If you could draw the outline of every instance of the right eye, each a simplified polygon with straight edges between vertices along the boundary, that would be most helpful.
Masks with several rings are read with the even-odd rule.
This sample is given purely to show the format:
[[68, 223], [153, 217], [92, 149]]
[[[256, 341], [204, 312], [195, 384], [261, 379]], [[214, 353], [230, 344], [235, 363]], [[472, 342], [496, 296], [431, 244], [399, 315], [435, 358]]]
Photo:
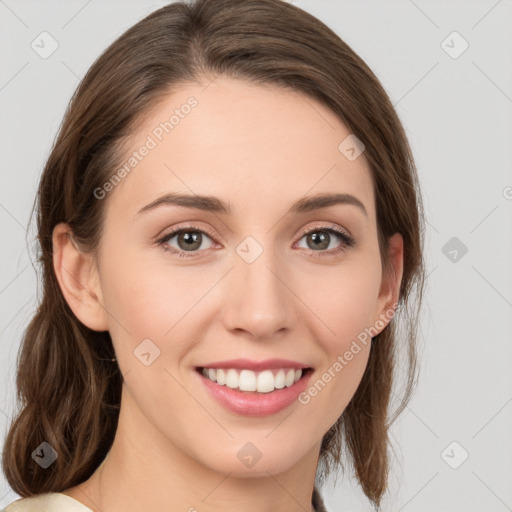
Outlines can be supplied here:
[[[209, 238], [211, 237], [208, 233], [201, 229], [190, 227], [176, 229], [168, 233], [158, 240], [157, 243], [164, 250], [182, 257], [192, 257], [202, 248], [204, 251], [204, 237]], [[179, 247], [173, 247], [167, 243], [177, 236], [176, 242]]]

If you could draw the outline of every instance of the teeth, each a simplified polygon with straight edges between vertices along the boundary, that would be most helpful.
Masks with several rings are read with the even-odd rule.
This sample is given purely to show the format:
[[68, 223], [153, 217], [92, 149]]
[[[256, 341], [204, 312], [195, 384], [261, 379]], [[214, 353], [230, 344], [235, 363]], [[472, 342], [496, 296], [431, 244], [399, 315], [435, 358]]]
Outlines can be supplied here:
[[217, 383], [221, 385], [225, 385], [226, 379], [224, 370], [218, 368], [216, 378]]
[[227, 372], [225, 381], [225, 385], [230, 388], [234, 388], [238, 387], [238, 375], [235, 369], [229, 369]]
[[279, 370], [275, 376], [274, 379], [274, 387], [278, 389], [281, 389], [285, 387], [286, 378], [284, 370]]
[[247, 370], [241, 370], [239, 377], [235, 370], [233, 370], [237, 376], [237, 385], [234, 387], [239, 387], [240, 390], [249, 391], [257, 391], [257, 378], [255, 373], [251, 371]]
[[291, 386], [301, 378], [302, 374], [302, 369], [287, 368], [272, 370], [266, 370], [259, 372], [255, 372], [245, 369], [241, 370], [233, 369], [215, 369], [203, 368], [202, 374], [206, 377], [220, 385], [224, 385], [232, 389], [238, 389], [241, 391], [268, 393], [278, 389]]

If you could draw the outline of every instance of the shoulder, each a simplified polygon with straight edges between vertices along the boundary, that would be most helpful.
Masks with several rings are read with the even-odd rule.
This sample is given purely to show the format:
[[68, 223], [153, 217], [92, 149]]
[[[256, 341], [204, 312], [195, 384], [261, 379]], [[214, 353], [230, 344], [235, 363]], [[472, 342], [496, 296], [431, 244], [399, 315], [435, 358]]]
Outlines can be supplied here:
[[89, 508], [76, 500], [64, 494], [58, 493], [50, 492], [31, 497], [21, 498], [9, 504], [2, 512], [93, 512]]

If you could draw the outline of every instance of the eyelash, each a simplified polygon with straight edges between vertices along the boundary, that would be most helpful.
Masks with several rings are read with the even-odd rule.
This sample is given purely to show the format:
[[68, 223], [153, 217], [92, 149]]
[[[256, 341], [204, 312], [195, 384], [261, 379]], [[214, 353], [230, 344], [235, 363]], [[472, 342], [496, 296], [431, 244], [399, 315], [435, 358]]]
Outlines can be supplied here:
[[[335, 225], [330, 225], [326, 226], [315, 226], [302, 232], [299, 240], [309, 234], [320, 231], [334, 234], [338, 238], [341, 243], [340, 247], [329, 251], [317, 251], [309, 250], [310, 256], [332, 256], [344, 252], [355, 245], [355, 240], [349, 235]], [[165, 244], [176, 235], [185, 232], [196, 232], [205, 234], [215, 241], [214, 235], [207, 229], [199, 229], [193, 226], [183, 226], [168, 233], [158, 240], [156, 244], [161, 247], [166, 252], [177, 255], [180, 257], [195, 257], [199, 251], [191, 251], [188, 255], [185, 251], [177, 250]]]

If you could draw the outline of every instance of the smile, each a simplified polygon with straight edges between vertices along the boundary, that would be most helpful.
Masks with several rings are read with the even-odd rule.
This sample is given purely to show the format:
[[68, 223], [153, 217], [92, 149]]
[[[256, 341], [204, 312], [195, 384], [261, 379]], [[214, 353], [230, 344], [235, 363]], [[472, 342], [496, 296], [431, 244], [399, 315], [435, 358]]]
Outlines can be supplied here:
[[287, 368], [279, 368], [257, 372], [247, 369], [238, 369], [230, 368], [226, 369], [200, 368], [201, 373], [210, 380], [217, 383], [219, 385], [245, 392], [252, 392], [267, 393], [272, 392], [277, 389], [282, 389], [286, 387], [290, 387], [302, 377], [303, 369]]
[[216, 403], [232, 414], [255, 417], [262, 417], [275, 414], [287, 408], [297, 401], [299, 394], [305, 390], [313, 372], [313, 368], [302, 368], [284, 367], [255, 371], [242, 368], [218, 368], [196, 367], [195, 373], [204, 387], [207, 395], [214, 399]]

